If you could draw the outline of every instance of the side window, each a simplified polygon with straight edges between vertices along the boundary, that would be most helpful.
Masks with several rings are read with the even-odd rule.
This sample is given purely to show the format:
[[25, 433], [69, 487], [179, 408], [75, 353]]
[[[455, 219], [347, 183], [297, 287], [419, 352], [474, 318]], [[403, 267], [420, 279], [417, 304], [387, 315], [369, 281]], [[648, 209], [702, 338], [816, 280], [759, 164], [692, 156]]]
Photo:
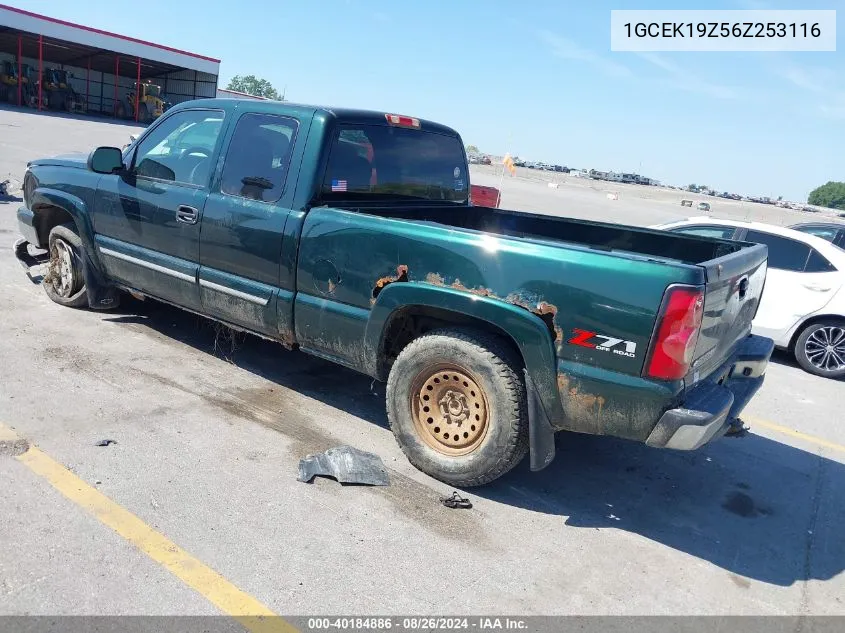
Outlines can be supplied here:
[[684, 227], [673, 229], [673, 231], [688, 235], [724, 239], [732, 239], [735, 232], [735, 227], [715, 226], [699, 227]]
[[804, 272], [810, 253], [810, 247], [806, 244], [787, 238], [757, 231], [749, 230], [744, 241], [765, 244], [768, 248], [768, 268], [800, 272]]
[[171, 115], [158, 126], [140, 143], [135, 156], [135, 172], [136, 176], [200, 186], [206, 186], [211, 170], [214, 150], [222, 125], [223, 113], [219, 111], [201, 110], [186, 110]]
[[293, 143], [299, 122], [288, 117], [267, 114], [247, 113], [242, 116], [237, 124], [225, 159], [221, 183], [221, 193], [271, 203], [279, 200], [282, 194], [287, 176]]
[[804, 272], [833, 272], [837, 270], [835, 266], [815, 249], [812, 249]]
[[802, 227], [797, 230], [816, 236], [831, 242], [833, 242], [836, 237], [837, 232], [836, 228], [812, 226], [810, 227]]

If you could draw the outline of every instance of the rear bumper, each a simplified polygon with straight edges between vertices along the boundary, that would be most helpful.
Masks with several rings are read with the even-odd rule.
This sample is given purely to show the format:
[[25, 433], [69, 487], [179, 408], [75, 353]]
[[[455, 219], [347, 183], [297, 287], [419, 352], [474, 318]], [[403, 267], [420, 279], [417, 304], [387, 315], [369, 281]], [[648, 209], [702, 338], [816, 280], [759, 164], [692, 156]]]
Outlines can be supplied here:
[[670, 409], [664, 413], [647, 439], [645, 444], [654, 447], [682, 450], [694, 450], [724, 434], [732, 420], [738, 416], [763, 383], [766, 369], [774, 347], [772, 339], [751, 334], [739, 346], [733, 358], [710, 376], [688, 390], [682, 407]]

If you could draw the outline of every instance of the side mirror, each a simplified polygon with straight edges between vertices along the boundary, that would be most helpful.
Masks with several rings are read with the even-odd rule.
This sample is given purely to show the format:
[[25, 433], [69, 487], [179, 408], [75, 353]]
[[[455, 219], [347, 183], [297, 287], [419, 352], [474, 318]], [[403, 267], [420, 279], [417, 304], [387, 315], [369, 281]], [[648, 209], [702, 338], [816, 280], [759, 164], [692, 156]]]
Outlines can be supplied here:
[[89, 170], [103, 174], [112, 174], [124, 169], [122, 152], [119, 148], [113, 147], [97, 147], [89, 156], [87, 163]]

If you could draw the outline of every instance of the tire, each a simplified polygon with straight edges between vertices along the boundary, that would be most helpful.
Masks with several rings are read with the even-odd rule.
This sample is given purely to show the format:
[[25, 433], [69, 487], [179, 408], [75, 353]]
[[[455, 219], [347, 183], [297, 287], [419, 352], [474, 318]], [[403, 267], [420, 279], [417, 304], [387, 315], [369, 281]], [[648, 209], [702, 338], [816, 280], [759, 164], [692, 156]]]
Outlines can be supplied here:
[[139, 122], [146, 123], [150, 120], [150, 113], [147, 104], [143, 103], [139, 105]]
[[88, 299], [84, 279], [82, 264], [82, 258], [83, 248], [81, 240], [75, 231], [74, 225], [69, 224], [55, 226], [49, 234], [48, 243], [50, 258], [48, 264], [48, 271], [42, 283], [46, 293], [51, 300], [60, 305], [75, 308], [88, 307]]
[[481, 331], [459, 328], [451, 328], [432, 331], [412, 341], [399, 355], [390, 371], [386, 391], [387, 414], [391, 429], [404, 453], [416, 468], [438, 480], [459, 487], [479, 486], [495, 480], [515, 467], [528, 452], [528, 420], [525, 388], [521, 371], [521, 360], [497, 337]]
[[840, 378], [845, 376], [845, 321], [830, 319], [810, 324], [804, 328], [794, 344], [793, 353], [800, 366], [809, 373], [828, 378]]

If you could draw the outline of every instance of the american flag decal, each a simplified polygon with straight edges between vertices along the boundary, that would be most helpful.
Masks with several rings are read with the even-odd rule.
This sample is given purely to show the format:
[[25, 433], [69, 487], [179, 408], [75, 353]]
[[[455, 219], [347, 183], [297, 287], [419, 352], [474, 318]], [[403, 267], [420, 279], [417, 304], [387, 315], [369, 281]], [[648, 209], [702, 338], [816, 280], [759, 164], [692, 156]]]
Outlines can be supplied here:
[[347, 192], [347, 180], [332, 180], [331, 187], [331, 192]]

